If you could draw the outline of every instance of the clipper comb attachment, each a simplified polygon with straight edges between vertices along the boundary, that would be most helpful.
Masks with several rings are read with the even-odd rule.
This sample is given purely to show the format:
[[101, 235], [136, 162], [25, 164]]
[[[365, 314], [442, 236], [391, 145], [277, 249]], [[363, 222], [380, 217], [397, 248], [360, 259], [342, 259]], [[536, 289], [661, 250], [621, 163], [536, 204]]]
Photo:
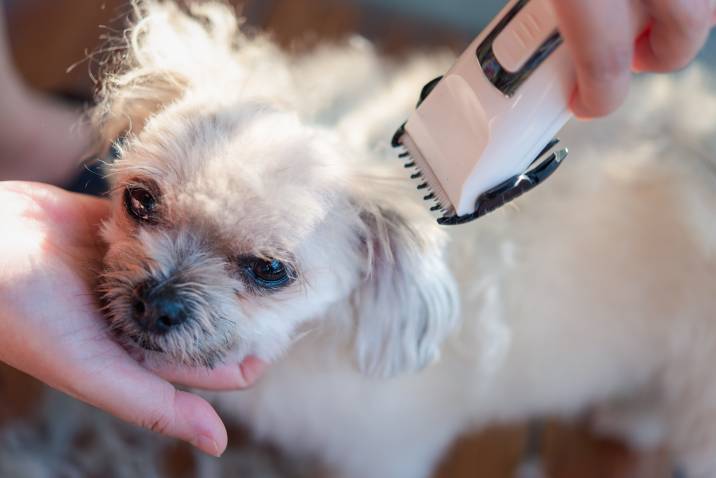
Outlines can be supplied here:
[[[514, 176], [483, 193], [476, 200], [474, 213], [460, 216], [450, 212], [451, 208], [443, 206], [440, 201], [435, 191], [429, 189], [430, 185], [421, 179], [424, 174], [419, 170], [411, 175], [411, 179], [420, 179], [417, 189], [421, 191], [426, 190], [431, 191], [422, 198], [435, 204], [429, 209], [433, 212], [441, 211], [443, 215], [437, 219], [439, 225], [458, 225], [470, 222], [491, 212], [531, 190], [548, 178], [562, 163], [569, 153], [567, 147], [553, 152], [543, 159], [559, 142], [559, 138], [553, 138], [543, 149], [531, 164], [529, 169], [518, 175]], [[402, 147], [402, 140], [404, 133], [404, 124], [396, 132], [392, 141], [392, 146], [396, 148]], [[412, 160], [405, 164], [405, 168], [419, 168], [414, 160]], [[404, 158], [410, 158], [410, 154], [402, 153], [398, 156]], [[422, 96], [420, 102], [428, 95]]]

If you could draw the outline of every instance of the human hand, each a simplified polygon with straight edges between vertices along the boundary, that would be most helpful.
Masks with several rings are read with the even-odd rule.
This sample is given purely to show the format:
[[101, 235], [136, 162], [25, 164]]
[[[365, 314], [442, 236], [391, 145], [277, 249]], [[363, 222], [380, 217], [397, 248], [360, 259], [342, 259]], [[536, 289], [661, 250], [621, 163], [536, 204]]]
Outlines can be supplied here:
[[667, 72], [682, 68], [692, 61], [705, 43], [711, 28], [716, 20], [716, 0], [551, 0], [557, 15], [561, 33], [576, 65], [578, 86], [571, 103], [572, 111], [576, 116], [586, 118], [603, 116], [617, 109], [623, 102], [628, 92], [631, 70], [639, 72]]
[[262, 372], [263, 364], [256, 359], [248, 359], [240, 364], [223, 365], [213, 370], [165, 367], [151, 370], [136, 361], [110, 337], [106, 323], [98, 310], [93, 290], [96, 279], [93, 275], [101, 261], [103, 250], [97, 234], [98, 223], [109, 213], [109, 204], [103, 200], [67, 192], [41, 184], [0, 182], [0, 217], [4, 229], [0, 237], [0, 360], [37, 378], [51, 386], [134, 424], [190, 442], [205, 452], [218, 457], [227, 445], [226, 431], [218, 415], [207, 401], [191, 393], [176, 390], [167, 380], [193, 387], [218, 390], [248, 387]]

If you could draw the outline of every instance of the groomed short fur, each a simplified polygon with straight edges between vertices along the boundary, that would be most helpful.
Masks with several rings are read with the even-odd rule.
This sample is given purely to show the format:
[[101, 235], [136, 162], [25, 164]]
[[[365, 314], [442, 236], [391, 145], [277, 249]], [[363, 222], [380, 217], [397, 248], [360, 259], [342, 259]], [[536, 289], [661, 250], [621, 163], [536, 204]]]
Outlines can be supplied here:
[[[427, 477], [443, 451], [462, 431], [491, 422], [545, 414], [571, 415], [598, 404], [595, 426], [644, 447], [665, 443], [692, 476], [716, 476], [716, 394], [712, 365], [716, 358], [716, 323], [713, 319], [716, 231], [716, 177], [714, 170], [716, 99], [709, 74], [696, 67], [678, 77], [642, 80], [620, 114], [607, 120], [572, 124], [563, 136], [573, 155], [555, 178], [517, 203], [465, 227], [441, 230], [434, 222], [387, 145], [391, 132], [408, 114], [421, 84], [445, 70], [450, 55], [415, 56], [398, 66], [383, 60], [360, 38], [343, 47], [323, 47], [303, 57], [288, 56], [263, 37], [249, 38], [240, 33], [235, 18], [222, 4], [199, 4], [189, 16], [170, 3], [147, 3], [137, 8], [139, 17], [118, 70], [107, 78], [96, 117], [107, 142], [122, 137], [120, 158], [110, 167], [115, 212], [102, 230], [109, 247], [102, 289], [114, 329], [129, 343], [143, 344], [152, 358], [204, 365], [256, 355], [276, 363], [252, 391], [216, 396], [226, 414], [235, 414], [258, 435], [294, 453], [315, 454], [345, 477]], [[161, 335], [137, 327], [135, 297], [146, 282], [168, 287], [189, 312], [187, 321]], [[286, 284], [269, 287], [244, 268], [258, 260], [277, 261], [291, 272]], [[155, 202], [151, 221], [139, 221], [127, 213], [127, 191], [147, 190]]]

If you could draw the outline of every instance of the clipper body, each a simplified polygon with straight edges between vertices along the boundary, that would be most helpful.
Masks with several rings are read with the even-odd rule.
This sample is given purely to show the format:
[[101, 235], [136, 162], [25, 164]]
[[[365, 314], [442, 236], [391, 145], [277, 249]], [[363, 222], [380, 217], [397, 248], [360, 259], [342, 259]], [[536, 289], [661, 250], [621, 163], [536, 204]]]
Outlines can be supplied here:
[[575, 84], [574, 68], [557, 28], [556, 18], [549, 0], [512, 0], [474, 41], [445, 75], [425, 86], [416, 110], [396, 133], [392, 145], [405, 148], [411, 159], [407, 166], [415, 166], [419, 172], [412, 175], [424, 178], [419, 188], [429, 190], [425, 199], [437, 201], [433, 210], [442, 210], [443, 216], [438, 222], [449, 224], [463, 223], [481, 216], [527, 191], [550, 175], [566, 156], [566, 149], [556, 152], [530, 170], [530, 166], [547, 153], [556, 142], [552, 138], [570, 118], [568, 103]]

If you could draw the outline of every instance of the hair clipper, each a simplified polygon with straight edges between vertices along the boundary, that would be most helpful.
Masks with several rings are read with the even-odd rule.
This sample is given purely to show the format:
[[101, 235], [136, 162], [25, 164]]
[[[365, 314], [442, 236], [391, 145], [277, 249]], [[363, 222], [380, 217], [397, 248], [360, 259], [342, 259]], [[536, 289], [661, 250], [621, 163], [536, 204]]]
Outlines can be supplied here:
[[483, 216], [535, 187], [553, 173], [567, 155], [566, 148], [551, 152], [558, 141], [554, 137], [571, 116], [568, 103], [576, 82], [574, 66], [557, 28], [557, 19], [550, 0], [512, 0], [474, 41], [445, 75], [430, 82], [424, 87], [416, 110], [398, 130], [393, 139], [393, 146], [405, 149], [399, 156], [409, 158], [406, 167], [418, 170], [411, 177], [421, 180], [417, 188], [426, 191], [425, 199], [435, 203], [431, 210], [443, 212], [438, 222], [446, 225], [461, 224]]

